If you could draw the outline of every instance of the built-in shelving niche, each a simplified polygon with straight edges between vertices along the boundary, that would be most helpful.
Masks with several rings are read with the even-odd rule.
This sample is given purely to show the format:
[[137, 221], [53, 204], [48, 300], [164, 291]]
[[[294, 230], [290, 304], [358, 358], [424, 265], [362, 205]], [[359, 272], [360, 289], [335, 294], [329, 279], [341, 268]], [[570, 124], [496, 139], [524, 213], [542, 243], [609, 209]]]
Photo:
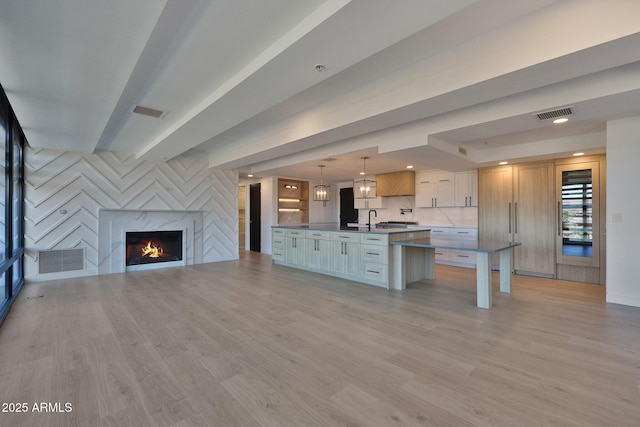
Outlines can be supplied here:
[[309, 185], [308, 181], [303, 181], [279, 178], [278, 181], [278, 224], [291, 224], [308, 223], [309, 214], [308, 210], [309, 206]]

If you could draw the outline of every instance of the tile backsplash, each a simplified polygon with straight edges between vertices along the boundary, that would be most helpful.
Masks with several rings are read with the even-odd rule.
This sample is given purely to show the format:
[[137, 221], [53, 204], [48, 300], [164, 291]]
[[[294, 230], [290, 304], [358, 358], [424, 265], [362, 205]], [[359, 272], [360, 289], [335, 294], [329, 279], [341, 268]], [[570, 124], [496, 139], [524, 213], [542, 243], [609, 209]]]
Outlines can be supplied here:
[[[416, 208], [414, 196], [385, 197], [386, 208], [376, 208], [377, 217], [372, 219], [374, 223], [385, 221], [416, 221], [419, 225], [432, 226], [439, 226], [462, 227], [477, 228], [478, 224], [478, 212], [477, 207], [426, 208]], [[368, 209], [359, 209], [359, 223], [363, 224], [367, 222]], [[401, 209], [412, 209], [411, 213], [401, 214]]]

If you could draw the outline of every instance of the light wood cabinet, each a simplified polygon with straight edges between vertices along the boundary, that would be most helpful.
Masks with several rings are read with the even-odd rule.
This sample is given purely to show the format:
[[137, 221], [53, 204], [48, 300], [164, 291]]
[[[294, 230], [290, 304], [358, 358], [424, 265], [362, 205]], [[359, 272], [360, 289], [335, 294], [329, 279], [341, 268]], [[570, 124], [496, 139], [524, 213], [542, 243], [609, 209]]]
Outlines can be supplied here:
[[555, 239], [554, 180], [554, 168], [553, 163], [514, 165], [513, 228], [513, 241], [521, 242], [522, 246], [514, 251], [513, 265], [516, 273], [532, 273], [548, 277], [555, 277]]
[[[546, 277], [555, 277], [555, 224], [553, 184], [553, 163], [546, 162], [481, 169], [478, 176], [479, 197], [478, 208], [479, 238], [487, 240], [515, 241], [523, 244], [514, 251], [513, 267], [516, 273], [536, 275]], [[493, 264], [496, 268], [499, 264], [497, 257], [493, 257]]]
[[294, 224], [307, 223], [309, 220], [309, 186], [307, 181], [293, 180], [278, 178], [278, 224]]
[[388, 196], [404, 196], [415, 195], [415, 175], [414, 171], [401, 171], [399, 172], [395, 172], [380, 174], [376, 175], [377, 196], [383, 197]]

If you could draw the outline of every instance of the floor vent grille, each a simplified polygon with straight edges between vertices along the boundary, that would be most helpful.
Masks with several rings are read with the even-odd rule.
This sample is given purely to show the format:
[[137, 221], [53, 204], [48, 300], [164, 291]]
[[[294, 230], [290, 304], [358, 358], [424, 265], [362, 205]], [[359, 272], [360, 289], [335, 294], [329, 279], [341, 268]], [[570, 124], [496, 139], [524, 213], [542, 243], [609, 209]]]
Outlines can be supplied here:
[[39, 274], [84, 270], [84, 248], [79, 249], [51, 250], [44, 251], [40, 251], [38, 256], [39, 264]]

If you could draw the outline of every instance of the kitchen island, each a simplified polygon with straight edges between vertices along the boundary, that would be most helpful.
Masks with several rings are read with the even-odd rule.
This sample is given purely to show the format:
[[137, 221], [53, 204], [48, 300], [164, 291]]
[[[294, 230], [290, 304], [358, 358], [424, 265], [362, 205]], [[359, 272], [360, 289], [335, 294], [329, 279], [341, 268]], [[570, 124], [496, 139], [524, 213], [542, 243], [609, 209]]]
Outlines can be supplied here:
[[393, 247], [393, 260], [394, 270], [390, 288], [402, 290], [406, 288], [406, 284], [416, 281], [434, 278], [435, 250], [439, 248], [475, 252], [477, 256], [476, 277], [477, 307], [489, 309], [492, 304], [491, 265], [491, 254], [500, 253], [500, 292], [511, 293], [511, 249], [520, 245], [520, 243], [477, 240], [446, 239], [430, 238], [417, 238], [404, 241], [389, 242]]
[[308, 225], [281, 225], [272, 227], [272, 259], [274, 263], [330, 275], [389, 289], [391, 285], [394, 271], [394, 262], [390, 246], [390, 242], [429, 238], [430, 234], [429, 228], [421, 229], [393, 228], [381, 229], [362, 227], [341, 227], [337, 224], [310, 224]]

